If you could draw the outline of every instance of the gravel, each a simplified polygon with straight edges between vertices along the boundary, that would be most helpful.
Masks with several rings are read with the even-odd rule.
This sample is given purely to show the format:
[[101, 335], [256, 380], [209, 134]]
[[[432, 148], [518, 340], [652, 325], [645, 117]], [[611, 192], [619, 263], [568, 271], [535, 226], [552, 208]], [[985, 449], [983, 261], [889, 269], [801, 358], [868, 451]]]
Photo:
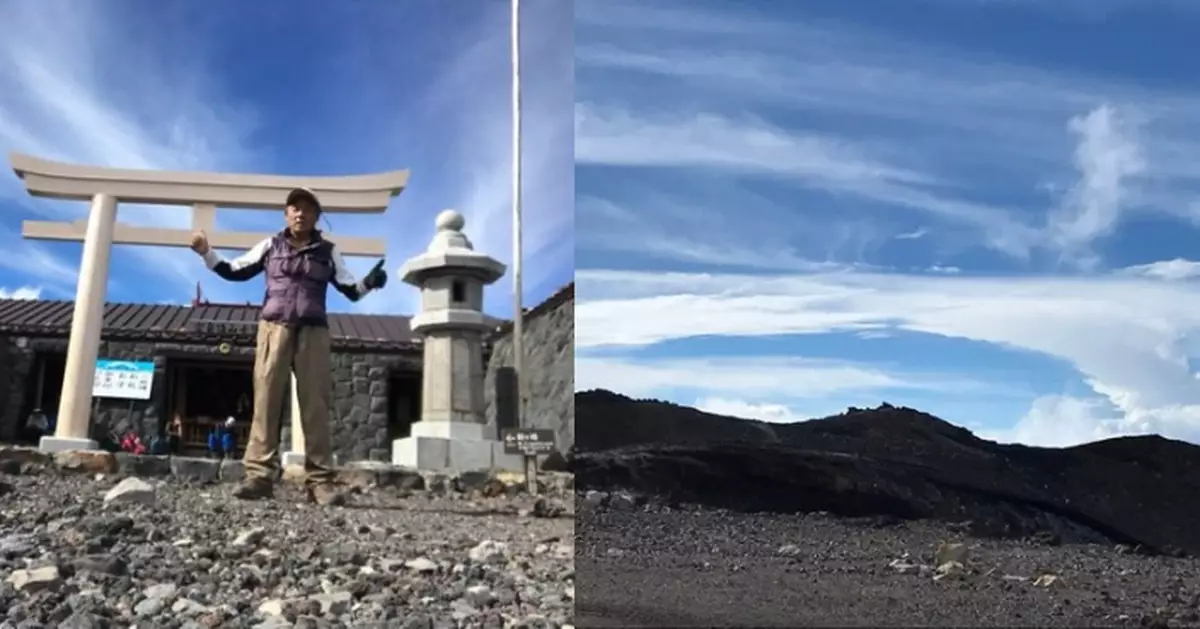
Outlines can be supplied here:
[[305, 503], [300, 490], [282, 483], [272, 501], [244, 503], [230, 498], [231, 486], [22, 469], [9, 465], [0, 483], [0, 629], [50, 627], [69, 629], [142, 628], [260, 628], [391, 627], [414, 629], [465, 627], [559, 627], [573, 622], [574, 556], [572, 505], [551, 498], [511, 497], [488, 498], [371, 488], [358, 491], [348, 507], [324, 508]]
[[884, 517], [844, 518], [821, 513], [794, 515], [739, 513], [695, 506], [647, 504], [626, 494], [591, 491], [577, 496], [576, 540], [580, 578], [576, 617], [578, 626], [1152, 626], [1200, 626], [1200, 559], [1141, 556], [1134, 548], [1109, 544], [1061, 544], [1051, 537], [1022, 540], [971, 538], [957, 526], [929, 521], [905, 521]]

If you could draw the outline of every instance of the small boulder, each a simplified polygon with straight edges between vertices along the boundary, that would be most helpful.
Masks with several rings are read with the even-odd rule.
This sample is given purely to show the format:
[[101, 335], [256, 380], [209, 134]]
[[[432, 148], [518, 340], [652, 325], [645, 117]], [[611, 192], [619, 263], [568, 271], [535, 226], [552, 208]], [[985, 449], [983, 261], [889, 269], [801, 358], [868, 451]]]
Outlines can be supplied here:
[[95, 450], [73, 450], [54, 453], [54, 464], [63, 471], [92, 474], [109, 474], [116, 473], [119, 467], [115, 456], [110, 452]]
[[103, 498], [105, 504], [124, 503], [134, 503], [148, 505], [153, 505], [156, 501], [156, 488], [151, 484], [137, 477], [128, 477], [109, 490]]
[[1056, 584], [1060, 579], [1057, 575], [1051, 574], [1041, 574], [1034, 579], [1033, 584], [1038, 587], [1049, 588]]
[[262, 527], [256, 527], [242, 531], [236, 535], [232, 543], [233, 546], [241, 548], [256, 546], [262, 542], [266, 534], [266, 529]]
[[16, 570], [9, 577], [7, 581], [18, 591], [30, 593], [56, 589], [62, 585], [64, 581], [57, 565], [24, 570]]
[[420, 557], [408, 561], [404, 564], [407, 569], [420, 573], [425, 574], [436, 572], [438, 568], [438, 564], [428, 558]]
[[966, 574], [966, 568], [961, 562], [955, 561], [948, 561], [937, 566], [936, 571], [935, 580], [941, 580], [949, 578], [958, 577]]
[[492, 540], [484, 540], [468, 551], [468, 555], [473, 562], [480, 564], [500, 564], [507, 562], [507, 546], [505, 543]]
[[257, 611], [264, 616], [271, 617], [280, 617], [285, 615], [288, 611], [290, 606], [287, 601], [280, 599], [270, 599], [263, 602], [258, 606]]
[[339, 616], [344, 614], [349, 611], [353, 598], [352, 594], [347, 591], [334, 591], [330, 593], [310, 596], [309, 600], [315, 602], [320, 605], [321, 613], [328, 616]]

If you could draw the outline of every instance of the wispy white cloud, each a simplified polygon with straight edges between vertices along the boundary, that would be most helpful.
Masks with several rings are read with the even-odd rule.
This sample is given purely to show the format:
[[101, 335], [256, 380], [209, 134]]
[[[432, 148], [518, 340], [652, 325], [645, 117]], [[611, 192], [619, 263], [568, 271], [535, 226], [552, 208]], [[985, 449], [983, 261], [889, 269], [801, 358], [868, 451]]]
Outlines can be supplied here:
[[797, 358], [743, 357], [655, 359], [627, 356], [595, 356], [584, 353], [576, 357], [576, 387], [581, 390], [606, 388], [637, 396], [649, 396], [664, 389], [701, 389], [714, 395], [777, 398], [781, 396], [795, 398], [819, 398], [846, 391], [908, 390], [969, 392], [985, 390], [984, 385], [947, 374], [903, 374], [869, 366], [837, 361]]
[[78, 263], [67, 261], [49, 251], [44, 247], [35, 243], [21, 240], [19, 234], [0, 225], [0, 243], [12, 243], [9, 255], [0, 256], [0, 270], [6, 270], [22, 278], [22, 281], [30, 281], [51, 287], [52, 291], [64, 296], [70, 291], [71, 296], [79, 276]]
[[[829, 225], [804, 226], [799, 218], [788, 221], [791, 230], [780, 230], [775, 222], [766, 218], [760, 222], [750, 223], [740, 221], [737, 215], [730, 216], [716, 212], [696, 212], [697, 208], [661, 195], [641, 194], [637, 207], [625, 207], [612, 201], [587, 195], [578, 195], [575, 205], [578, 216], [576, 243], [581, 249], [602, 250], [609, 253], [625, 253], [644, 258], [765, 270], [826, 271], [859, 266], [837, 261], [837, 255], [870, 239], [870, 230], [865, 234], [854, 229], [831, 229]], [[802, 240], [818, 240], [826, 255], [824, 261], [800, 254], [793, 243]], [[764, 202], [745, 192], [739, 198], [741, 210], [770, 212]], [[740, 237], [729, 242], [712, 242], [711, 234], [736, 233]], [[654, 214], [654, 220], [647, 220], [646, 213]]]
[[[573, 267], [574, 241], [574, 177], [571, 118], [573, 91], [573, 67], [570, 61], [570, 42], [571, 14], [546, 1], [523, 4], [521, 54], [524, 67], [522, 86], [522, 159], [524, 282], [526, 292], [545, 281], [554, 271]], [[494, 289], [511, 295], [512, 237], [512, 184], [513, 180], [509, 5], [487, 6], [473, 39], [474, 43], [450, 64], [442, 79], [425, 96], [427, 106], [454, 117], [454, 124], [463, 130], [450, 148], [452, 159], [465, 167], [466, 178], [439, 202], [463, 212], [475, 247], [509, 265], [511, 271]], [[419, 301], [416, 292], [390, 293], [403, 311], [411, 311]], [[416, 229], [433, 235], [432, 222]], [[489, 93], [496, 98], [480, 98], [473, 95]], [[418, 203], [439, 201], [421, 198]]]
[[[1200, 354], [1200, 294], [1192, 280], [1200, 263], [1130, 244], [1127, 227], [1144, 234], [1168, 224], [1190, 231], [1200, 224], [1200, 92], [1182, 84], [1138, 84], [1131, 78], [1011, 62], [990, 49], [898, 37], [896, 32], [837, 20], [746, 12], [731, 4], [631, 3], [584, 1], [577, 38], [576, 156], [590, 181], [610, 181], [608, 186], [587, 185], [579, 204], [580, 250], [591, 267], [578, 272], [577, 342], [582, 356], [629, 352], [628, 365], [607, 363], [611, 381], [642, 389], [680, 387], [640, 355], [669, 340], [674, 352], [693, 351], [699, 374], [705, 349], [687, 339], [832, 334], [861, 340], [904, 335], [903, 343], [936, 340], [930, 347], [992, 347], [1008, 359], [1068, 365], [1080, 376], [1051, 396], [1022, 393], [1031, 410], [1007, 429], [988, 427], [988, 437], [1056, 445], [1142, 431], [1200, 440], [1200, 400], [1192, 360]], [[797, 406], [784, 390], [755, 396], [718, 389], [693, 395], [756, 416], [794, 417]], [[891, 366], [843, 364], [908, 383], [923, 359], [919, 351]], [[963, 365], [964, 372], [989, 380], [981, 365]]]
[[575, 116], [576, 158], [577, 163], [634, 166], [697, 167], [726, 171], [771, 174], [800, 179], [810, 184], [838, 188], [873, 183], [934, 183], [928, 176], [886, 164], [869, 156], [866, 151], [842, 141], [812, 133], [800, 135], [753, 120], [736, 121], [710, 114], [653, 118], [636, 117], [626, 112], [602, 112], [584, 104], [577, 107]]
[[[1037, 353], [1069, 363], [1081, 373], [1097, 399], [1084, 406], [1107, 409], [1107, 414], [1095, 422], [1117, 432], [1155, 431], [1183, 438], [1200, 438], [1200, 389], [1187, 359], [1200, 349], [1200, 288], [1121, 276], [1064, 278], [940, 276], [852, 273], [779, 277], [579, 271], [580, 295], [598, 295], [577, 305], [577, 344], [582, 348], [606, 346], [641, 346], [700, 335], [753, 336], [780, 334], [818, 334], [839, 331], [901, 330], [976, 341]], [[622, 326], [601, 325], [605, 322], [622, 321]]]
[[1146, 165], [1140, 147], [1114, 109], [1107, 105], [1096, 109], [1086, 115], [1072, 119], [1068, 128], [1079, 137], [1073, 160], [1080, 175], [1079, 179], [1063, 200], [1063, 204], [1052, 213], [1049, 220], [1056, 244], [1068, 255], [1078, 254], [1080, 248], [1086, 248], [1099, 237], [1109, 235], [1115, 230], [1129, 192], [1129, 180], [1144, 172]]
[[[1128, 180], [1146, 169], [1139, 146], [1122, 124], [1114, 107], [1103, 105], [1064, 124], [1080, 138], [1074, 154], [1078, 176], [1054, 213], [1042, 224], [1025, 211], [954, 195], [940, 175], [912, 170], [869, 155], [869, 150], [847, 141], [837, 141], [708, 116], [666, 122], [637, 118], [628, 112], [614, 117], [598, 116], [585, 105], [578, 106], [576, 118], [576, 161], [582, 164], [700, 168], [776, 176], [795, 181], [798, 185], [922, 212], [934, 218], [979, 231], [987, 247], [1024, 259], [1034, 247], [1053, 248], [1067, 261], [1091, 263], [1091, 243], [1113, 231], [1129, 201]], [[892, 237], [903, 240], [926, 235], [929, 230], [898, 233]], [[697, 207], [697, 212], [728, 213], [733, 207]], [[637, 216], [656, 216], [660, 213], [641, 211]]]
[[[26, 152], [52, 159], [117, 167], [168, 170], [232, 170], [246, 163], [254, 152], [242, 143], [253, 127], [254, 113], [226, 99], [200, 57], [186, 64], [193, 72], [183, 75], [166, 70], [162, 57], [146, 38], [131, 36], [120, 7], [77, 6], [59, 2], [33, 3], [7, 2], [0, 5], [0, 22], [5, 23], [5, 36], [0, 42], [0, 95], [0, 147], [5, 152]], [[182, 287], [201, 276], [203, 269], [181, 249], [135, 248], [130, 253], [145, 261], [144, 272], [175, 280]], [[44, 265], [31, 270], [64, 287], [73, 286], [77, 275], [64, 272], [77, 264], [57, 256], [38, 244], [19, 240], [15, 231], [7, 231], [6, 245], [22, 252], [20, 258], [39, 260]], [[48, 218], [66, 220], [86, 216], [86, 204], [28, 199], [12, 172], [0, 178], [6, 197], [19, 202], [32, 212]], [[126, 204], [120, 209], [120, 220], [134, 224], [175, 227], [190, 226], [190, 212], [183, 208], [158, 208]], [[183, 32], [174, 42], [173, 57], [183, 50], [204, 51]]]
[[[364, 23], [361, 12], [344, 8], [298, 9], [295, 20], [362, 26], [362, 33], [333, 32], [317, 46], [327, 46], [338, 72], [297, 62], [279, 76], [305, 75], [314, 94], [296, 107], [244, 87], [240, 72], [226, 72], [231, 43], [249, 32], [273, 33], [275, 18], [252, 6], [231, 14], [232, 4], [207, 13], [183, 5], [157, 6], [151, 18], [123, 1], [99, 7], [55, 2], [0, 2], [6, 36], [0, 43], [0, 152], [21, 151], [52, 159], [133, 168], [338, 175], [411, 167], [412, 185], [383, 218], [330, 217], [336, 233], [381, 237], [389, 241], [388, 265], [391, 270], [425, 247], [433, 233], [433, 217], [445, 207], [459, 209], [468, 217], [468, 231], [480, 249], [509, 263], [511, 244], [509, 225], [508, 11], [500, 4], [481, 12], [445, 7], [446, 32], [408, 45], [394, 31], [411, 28], [412, 8], [378, 7], [376, 15], [396, 23]], [[525, 279], [527, 295], [548, 277], [565, 277], [572, 262], [571, 67], [569, 55], [570, 12], [555, 1], [524, 2], [526, 25]], [[190, 293], [194, 281], [202, 279], [207, 296], [219, 302], [255, 298], [245, 285], [230, 285], [216, 279], [184, 248], [121, 248], [117, 260], [133, 257], [135, 270], [163, 292]], [[0, 175], [0, 201], [19, 202], [28, 218], [74, 219], [84, 216], [86, 204], [30, 199], [13, 175]], [[120, 221], [136, 224], [186, 227], [191, 223], [188, 209], [121, 205]], [[22, 253], [17, 258], [54, 259], [56, 268], [74, 265], [72, 249], [24, 241], [10, 228], [0, 243]], [[396, 281], [383, 293], [354, 305], [360, 310], [406, 312], [415, 308], [417, 291]], [[221, 211], [217, 222], [222, 228], [274, 232], [280, 220], [269, 212]], [[505, 314], [511, 301], [494, 290], [487, 303]], [[364, 273], [376, 260], [350, 259], [352, 270]], [[399, 86], [394, 77], [415, 75], [423, 81]], [[413, 71], [413, 58], [438, 71]], [[229, 40], [212, 41], [213, 33], [233, 30]], [[56, 288], [73, 289], [74, 278]], [[212, 27], [226, 19], [227, 30]], [[507, 293], [506, 277], [497, 290]], [[307, 127], [293, 133], [288, 124]], [[57, 272], [47, 282], [65, 279]]]
[[[1142, 87], [1017, 65], [978, 53], [902, 41], [882, 33], [828, 21], [788, 22], [785, 30], [724, 8], [705, 12], [720, 39], [686, 38], [692, 27], [679, 27], [679, 38], [637, 36], [636, 9], [626, 6], [621, 18], [596, 18], [592, 39], [582, 39], [576, 54], [581, 76], [577, 149], [581, 162], [663, 165], [674, 153], [677, 167], [707, 163], [709, 168], [759, 166], [760, 172], [776, 172], [808, 187], [831, 190], [877, 204], [919, 212], [959, 229], [939, 229], [936, 235], [961, 247], [982, 245], [1021, 259], [1040, 247], [1073, 264], [1096, 264], [1093, 246], [1133, 213], [1193, 217], [1200, 151], [1200, 94]], [[663, 108], [652, 92], [611, 87], [613, 72], [629, 77], [652, 76], [685, 96], [675, 108]], [[744, 112], [755, 108], [798, 121], [785, 128], [765, 127]], [[968, 182], [982, 168], [1012, 192], [980, 189]], [[834, 136], [821, 128], [831, 115], [847, 120]], [[735, 34], [716, 26], [725, 21], [749, 28], [748, 19], [757, 30]], [[655, 14], [665, 30], [671, 22], [660, 5]], [[964, 228], [976, 233], [969, 245], [962, 243]], [[843, 187], [848, 174], [863, 178]], [[726, 211], [711, 204], [696, 211]], [[692, 12], [677, 8], [679, 22]], [[893, 234], [912, 233], [906, 226]]]
[[898, 240], [916, 240], [928, 235], [929, 231], [925, 228], [920, 228], [913, 231], [899, 234], [893, 237]]
[[1180, 258], [1176, 258], [1171, 260], [1167, 260], [1127, 267], [1119, 271], [1131, 275], [1139, 275], [1173, 281], [1186, 280], [1200, 276], [1200, 262], [1193, 261]]

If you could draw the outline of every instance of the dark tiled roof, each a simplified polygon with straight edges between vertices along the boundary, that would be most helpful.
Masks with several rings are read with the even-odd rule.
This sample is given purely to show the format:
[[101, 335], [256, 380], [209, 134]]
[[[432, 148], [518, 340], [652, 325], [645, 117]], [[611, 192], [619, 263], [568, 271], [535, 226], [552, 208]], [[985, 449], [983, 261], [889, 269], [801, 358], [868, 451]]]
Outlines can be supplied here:
[[[105, 310], [104, 338], [118, 340], [190, 341], [209, 342], [219, 339], [237, 342], [253, 342], [260, 309], [256, 306], [212, 304], [193, 307], [175, 305], [121, 304], [108, 303]], [[392, 315], [368, 315], [333, 313], [329, 315], [329, 326], [335, 347], [350, 349], [400, 349], [413, 347], [415, 343], [408, 317]], [[69, 334], [75, 302], [65, 301], [0, 299], [0, 334], [19, 334], [33, 336], [65, 336]]]

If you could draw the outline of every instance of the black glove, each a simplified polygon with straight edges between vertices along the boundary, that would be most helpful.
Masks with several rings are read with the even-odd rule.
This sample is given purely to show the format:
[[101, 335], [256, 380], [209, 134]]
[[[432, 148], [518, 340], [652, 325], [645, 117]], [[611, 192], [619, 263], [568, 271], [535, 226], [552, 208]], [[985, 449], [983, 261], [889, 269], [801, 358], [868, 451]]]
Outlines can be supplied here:
[[387, 275], [383, 268], [385, 260], [380, 260], [365, 277], [362, 284], [369, 290], [381, 289], [385, 287], [387, 282]]

